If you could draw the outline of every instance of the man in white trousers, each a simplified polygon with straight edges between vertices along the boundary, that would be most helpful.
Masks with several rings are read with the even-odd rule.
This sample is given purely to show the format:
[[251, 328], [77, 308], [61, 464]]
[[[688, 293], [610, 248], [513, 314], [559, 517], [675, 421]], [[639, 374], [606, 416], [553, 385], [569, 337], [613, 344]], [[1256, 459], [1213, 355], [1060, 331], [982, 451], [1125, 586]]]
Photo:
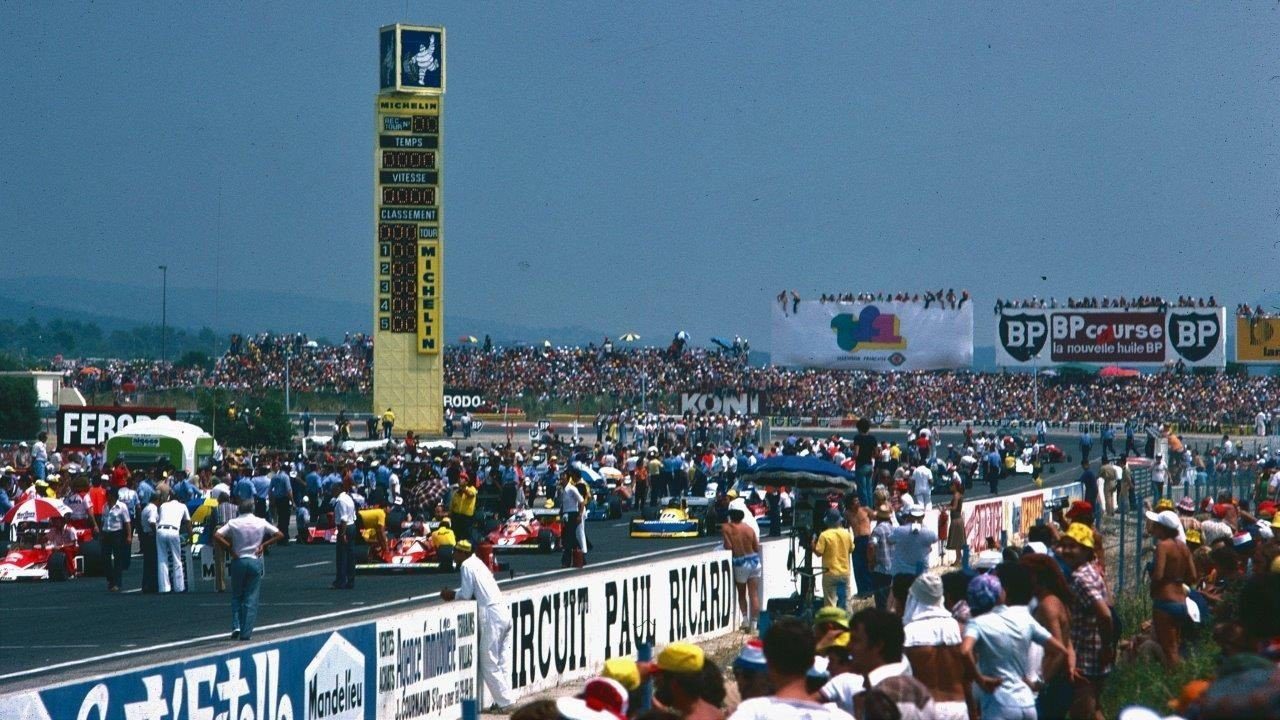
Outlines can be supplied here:
[[444, 589], [440, 597], [448, 602], [455, 599], [476, 600], [478, 606], [477, 619], [483, 644], [479, 649], [480, 673], [483, 685], [488, 688], [493, 701], [490, 710], [506, 711], [514, 704], [508, 680], [509, 675], [505, 660], [505, 650], [512, 628], [510, 620], [504, 613], [502, 594], [492, 573], [485, 563], [472, 554], [472, 544], [466, 540], [459, 540], [454, 549], [454, 560], [459, 563], [461, 582], [458, 590]]
[[160, 593], [177, 592], [186, 592], [185, 571], [181, 547], [181, 536], [190, 533], [191, 522], [188, 509], [185, 504], [172, 497], [168, 484], [162, 483], [157, 489], [157, 494], [163, 498], [158, 509], [158, 517], [156, 525], [156, 540]]

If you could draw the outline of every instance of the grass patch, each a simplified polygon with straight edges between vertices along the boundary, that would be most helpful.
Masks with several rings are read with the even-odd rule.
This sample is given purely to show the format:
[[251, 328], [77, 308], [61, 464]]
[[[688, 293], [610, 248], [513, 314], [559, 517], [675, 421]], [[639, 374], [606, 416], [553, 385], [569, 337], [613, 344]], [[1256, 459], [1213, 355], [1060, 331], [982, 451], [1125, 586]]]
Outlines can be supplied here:
[[1167, 703], [1177, 697], [1184, 685], [1194, 679], [1211, 677], [1214, 673], [1219, 650], [1209, 638], [1203, 638], [1196, 642], [1188, 644], [1182, 663], [1176, 668], [1169, 670], [1157, 660], [1145, 658], [1119, 662], [1107, 681], [1102, 698], [1103, 715], [1110, 718], [1117, 717], [1122, 709], [1131, 705], [1141, 705], [1152, 709], [1162, 716], [1170, 712]]

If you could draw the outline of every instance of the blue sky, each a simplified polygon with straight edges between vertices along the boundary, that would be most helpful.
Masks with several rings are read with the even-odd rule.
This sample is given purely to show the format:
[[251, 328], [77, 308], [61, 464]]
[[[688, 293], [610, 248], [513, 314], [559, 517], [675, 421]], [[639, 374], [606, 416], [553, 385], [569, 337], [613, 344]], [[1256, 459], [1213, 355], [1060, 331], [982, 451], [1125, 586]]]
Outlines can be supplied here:
[[978, 301], [977, 344], [990, 344], [990, 303], [999, 296], [1211, 293], [1232, 304], [1280, 291], [1280, 181], [1276, 141], [1280, 111], [1280, 5], [1270, 4], [872, 3], [811, 5], [775, 3], [4, 3], [0, 7], [0, 243], [19, 254], [5, 272], [152, 285], [155, 264], [168, 264], [170, 287], [260, 289], [371, 303], [373, 98], [377, 89], [378, 26], [396, 21], [446, 25], [448, 35], [445, 160], [446, 312], [536, 326], [580, 325], [659, 339], [682, 327], [698, 338], [739, 333], [767, 348], [769, 300], [784, 286], [809, 297], [827, 290], [969, 288]]

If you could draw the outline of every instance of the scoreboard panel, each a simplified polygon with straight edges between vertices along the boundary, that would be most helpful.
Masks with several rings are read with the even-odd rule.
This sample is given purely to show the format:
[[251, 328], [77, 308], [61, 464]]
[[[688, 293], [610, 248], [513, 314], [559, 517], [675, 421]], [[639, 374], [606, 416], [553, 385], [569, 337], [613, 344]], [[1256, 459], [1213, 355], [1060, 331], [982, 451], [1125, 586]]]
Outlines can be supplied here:
[[427, 436], [442, 432], [444, 407], [443, 242], [443, 111], [445, 34], [443, 28], [397, 24], [379, 29], [380, 92], [375, 99], [375, 118], [371, 150], [374, 167], [373, 220], [374, 305], [373, 413], [376, 417], [391, 407], [396, 415], [396, 434], [410, 429]]

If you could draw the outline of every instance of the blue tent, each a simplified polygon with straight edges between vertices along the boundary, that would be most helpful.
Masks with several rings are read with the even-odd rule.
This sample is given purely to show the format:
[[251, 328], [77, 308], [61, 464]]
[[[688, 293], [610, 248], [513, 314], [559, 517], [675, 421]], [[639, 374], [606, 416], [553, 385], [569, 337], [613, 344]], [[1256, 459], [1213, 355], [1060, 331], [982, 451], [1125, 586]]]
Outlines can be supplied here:
[[856, 488], [856, 475], [831, 462], [811, 456], [781, 455], [764, 459], [742, 473], [743, 480], [759, 486], [782, 486], [800, 488], [851, 490]]

